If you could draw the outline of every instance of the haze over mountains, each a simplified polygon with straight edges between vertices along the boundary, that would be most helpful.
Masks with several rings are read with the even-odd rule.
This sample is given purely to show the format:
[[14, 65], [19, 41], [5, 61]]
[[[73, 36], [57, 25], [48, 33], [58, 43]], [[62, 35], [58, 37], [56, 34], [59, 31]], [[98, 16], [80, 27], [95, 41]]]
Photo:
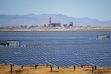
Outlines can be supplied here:
[[52, 17], [52, 23], [61, 23], [61, 25], [66, 24], [68, 25], [70, 22], [73, 22], [73, 25], [76, 26], [88, 26], [86, 25], [95, 26], [111, 26], [111, 20], [107, 21], [101, 21], [97, 19], [91, 19], [86, 17], [84, 18], [80, 18], [70, 17], [60, 14], [45, 14], [37, 15], [33, 14], [30, 14], [26, 15], [0, 15], [0, 27], [10, 26], [14, 26], [27, 25], [41, 25], [45, 24], [48, 25], [49, 23], [49, 17]]

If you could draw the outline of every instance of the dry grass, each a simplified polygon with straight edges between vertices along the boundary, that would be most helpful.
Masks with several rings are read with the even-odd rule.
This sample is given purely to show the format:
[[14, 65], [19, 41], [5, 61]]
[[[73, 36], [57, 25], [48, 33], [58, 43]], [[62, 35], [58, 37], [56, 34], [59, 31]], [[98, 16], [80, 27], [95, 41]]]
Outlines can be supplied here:
[[10, 71], [10, 65], [6, 64], [5, 65], [3, 64], [1, 65], [0, 66], [0, 74], [106, 74], [111, 74], [111, 67], [97, 67], [97, 70], [96, 70], [92, 73], [92, 68], [89, 64], [89, 66], [84, 66], [83, 68], [80, 66], [76, 66], [75, 72], [73, 66], [67, 67], [59, 67], [59, 70], [55, 65], [53, 68], [53, 72], [50, 72], [50, 66], [46, 67], [45, 65], [39, 65], [36, 70], [34, 66], [27, 66], [23, 67], [23, 68], [22, 70], [21, 66], [19, 66], [15, 65], [13, 68], [13, 69], [12, 73]]

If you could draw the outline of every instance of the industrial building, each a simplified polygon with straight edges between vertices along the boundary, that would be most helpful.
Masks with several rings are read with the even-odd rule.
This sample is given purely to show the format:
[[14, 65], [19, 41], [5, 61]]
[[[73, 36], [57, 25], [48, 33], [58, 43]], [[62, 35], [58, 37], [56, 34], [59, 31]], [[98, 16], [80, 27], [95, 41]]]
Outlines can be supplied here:
[[98, 35], [97, 38], [97, 40], [101, 40], [110, 39], [110, 35]]
[[0, 46], [11, 47], [20, 47], [20, 41], [18, 40], [3, 40], [5, 41], [0, 41]]
[[69, 27], [73, 27], [73, 22], [70, 22]]
[[49, 17], [49, 27], [61, 27], [61, 23], [57, 23], [56, 21], [56, 23], [52, 23], [52, 19], [53, 18]]
[[52, 27], [61, 27], [61, 23], [51, 23]]

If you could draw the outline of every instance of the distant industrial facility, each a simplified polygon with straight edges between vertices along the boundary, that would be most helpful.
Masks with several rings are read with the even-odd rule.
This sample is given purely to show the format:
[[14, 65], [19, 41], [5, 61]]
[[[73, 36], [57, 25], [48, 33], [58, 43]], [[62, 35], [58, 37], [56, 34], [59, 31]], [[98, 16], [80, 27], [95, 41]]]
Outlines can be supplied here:
[[[53, 18], [49, 17], [49, 27], [61, 27], [61, 23], [55, 22], [52, 23], [52, 19]], [[73, 22], [70, 22], [69, 25], [65, 24], [62, 25], [65, 27], [73, 27]]]

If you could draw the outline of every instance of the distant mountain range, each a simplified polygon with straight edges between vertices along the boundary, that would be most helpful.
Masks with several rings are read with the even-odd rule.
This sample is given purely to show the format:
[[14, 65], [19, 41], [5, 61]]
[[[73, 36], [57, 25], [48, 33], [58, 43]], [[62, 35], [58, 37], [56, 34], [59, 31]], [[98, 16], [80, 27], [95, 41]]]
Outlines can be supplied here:
[[66, 24], [70, 24], [68, 23], [73, 22], [73, 25], [76, 26], [84, 26], [88, 25], [93, 26], [111, 26], [111, 20], [107, 21], [101, 21], [96, 19], [92, 19], [85, 17], [86, 18], [81, 18], [69, 17], [61, 14], [55, 15], [57, 14], [45, 14], [37, 15], [33, 14], [30, 14], [26, 15], [0, 15], [0, 25], [1, 27], [8, 26], [13, 26], [28, 25], [42, 25], [44, 24], [48, 25], [49, 23], [49, 17], [53, 18], [52, 19], [52, 23], [61, 23], [61, 25]]

